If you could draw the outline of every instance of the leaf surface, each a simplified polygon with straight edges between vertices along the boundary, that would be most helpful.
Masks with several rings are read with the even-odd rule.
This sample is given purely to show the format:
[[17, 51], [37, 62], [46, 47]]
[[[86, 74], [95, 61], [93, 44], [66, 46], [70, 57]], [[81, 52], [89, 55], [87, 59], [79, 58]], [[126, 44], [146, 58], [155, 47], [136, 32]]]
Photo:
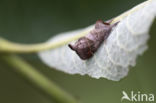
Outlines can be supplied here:
[[[139, 8], [135, 11], [130, 13], [126, 16], [120, 20], [119, 24], [114, 28], [113, 29], [110, 35], [106, 41], [102, 44], [98, 50], [91, 59], [85, 60], [85, 61], [80, 59], [78, 55], [66, 45], [63, 46], [52, 50], [49, 50], [42, 52], [39, 53], [39, 56], [42, 61], [49, 66], [58, 70], [71, 74], [79, 74], [84, 75], [86, 74], [94, 78], [100, 78], [102, 77], [111, 80], [117, 81], [124, 77], [128, 74], [129, 68], [131, 66], [135, 66], [136, 62], [136, 58], [144, 52], [147, 48], [147, 42], [149, 38], [149, 33], [150, 27], [155, 18], [156, 14], [156, 0], [149, 0], [145, 5], [141, 7], [137, 6], [132, 9], [137, 8]], [[70, 37], [77, 35], [83, 31], [90, 30], [94, 26], [90, 26], [84, 29], [76, 30], [59, 34], [51, 39], [47, 42], [54, 42], [64, 40]], [[71, 42], [74, 43], [75, 41]]]

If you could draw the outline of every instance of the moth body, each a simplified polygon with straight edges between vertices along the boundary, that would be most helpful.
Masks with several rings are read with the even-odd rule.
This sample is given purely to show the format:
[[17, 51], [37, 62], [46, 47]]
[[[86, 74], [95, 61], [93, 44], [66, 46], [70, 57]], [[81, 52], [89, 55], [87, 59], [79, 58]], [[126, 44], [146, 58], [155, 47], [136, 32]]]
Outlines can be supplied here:
[[110, 33], [112, 29], [116, 24], [117, 26], [117, 23], [110, 25], [110, 23], [111, 21], [107, 23], [103, 22], [102, 20], [98, 20], [95, 25], [95, 27], [92, 31], [91, 30], [89, 34], [84, 37], [79, 38], [74, 45], [70, 44], [69, 45], [70, 48], [75, 51], [82, 60], [84, 60], [88, 59], [92, 57], [99, 47], [103, 42], [104, 41], [106, 40]]

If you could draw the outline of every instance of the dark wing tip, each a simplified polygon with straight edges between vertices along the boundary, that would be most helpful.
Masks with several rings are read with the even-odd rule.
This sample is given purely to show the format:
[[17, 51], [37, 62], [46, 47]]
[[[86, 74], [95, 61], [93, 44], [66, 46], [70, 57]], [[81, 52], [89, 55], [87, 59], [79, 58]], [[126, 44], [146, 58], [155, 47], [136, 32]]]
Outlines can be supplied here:
[[69, 48], [72, 48], [70, 49], [75, 50], [74, 46], [72, 44], [68, 44]]

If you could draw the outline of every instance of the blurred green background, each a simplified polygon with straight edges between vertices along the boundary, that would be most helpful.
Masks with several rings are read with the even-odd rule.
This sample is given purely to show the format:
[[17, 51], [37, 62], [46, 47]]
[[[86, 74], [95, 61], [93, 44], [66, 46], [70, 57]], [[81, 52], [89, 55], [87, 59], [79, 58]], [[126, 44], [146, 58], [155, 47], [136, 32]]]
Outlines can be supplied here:
[[[33, 43], [44, 42], [52, 36], [58, 33], [75, 29], [82, 28], [94, 23], [97, 19], [101, 19], [106, 20], [116, 16], [145, 0], [0, 0], [0, 36], [1, 36], [12, 41], [23, 43]], [[76, 97], [80, 99], [83, 103], [119, 103], [122, 96], [122, 91], [124, 90], [128, 93], [133, 90], [134, 92], [140, 91], [143, 93], [151, 93], [156, 94], [156, 55], [156, 49], [155, 45], [156, 41], [156, 22], [154, 22], [150, 32], [149, 48], [143, 56], [139, 57], [136, 67], [130, 69], [129, 75], [125, 78], [118, 82], [110, 81], [104, 78], [100, 79], [94, 79], [87, 76], [73, 75], [66, 74], [49, 68], [43, 64], [35, 54], [27, 55], [22, 55], [28, 62], [32, 64], [40, 71], [67, 91], [68, 91]], [[30, 84], [29, 82], [24, 79], [17, 73], [15, 73], [11, 67], [7, 65], [1, 60], [0, 63], [0, 103], [51, 103], [48, 97], [44, 95]], [[123, 101], [123, 103], [132, 103], [127, 101]]]

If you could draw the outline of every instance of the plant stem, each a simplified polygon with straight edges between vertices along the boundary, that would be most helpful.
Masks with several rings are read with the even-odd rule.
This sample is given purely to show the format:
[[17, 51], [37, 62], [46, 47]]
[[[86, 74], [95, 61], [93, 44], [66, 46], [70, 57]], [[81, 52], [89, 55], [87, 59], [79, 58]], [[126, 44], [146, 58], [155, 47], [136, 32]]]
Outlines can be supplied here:
[[[18, 53], [29, 53], [38, 52], [46, 50], [53, 49], [57, 47], [62, 46], [72, 41], [79, 39], [79, 38], [84, 36], [87, 35], [92, 28], [89, 29], [84, 31], [81, 31], [83, 32], [79, 34], [72, 37], [67, 38], [67, 39], [55, 42], [48, 42], [36, 44], [29, 44], [31, 45], [24, 44], [20, 44], [11, 42], [6, 40], [2, 38], [0, 38], [0, 52]], [[111, 23], [112, 24], [121, 20], [130, 14], [145, 6], [145, 4], [146, 4], [152, 1], [153, 0], [148, 0], [144, 2], [130, 10], [122, 14], [117, 17], [115, 17]]]
[[70, 95], [60, 88], [53, 82], [47, 78], [33, 67], [29, 64], [26, 62], [21, 58], [15, 55], [4, 55], [2, 56], [1, 54], [1, 58], [6, 62], [14, 68], [11, 69], [13, 69], [17, 72], [21, 74], [28, 80], [32, 83], [38, 88], [47, 94], [50, 98], [58, 103], [78, 103], [78, 101]]
[[4, 40], [6, 39], [0, 37], [0, 52], [11, 53], [34, 53], [42, 51], [56, 48], [60, 46], [62, 46], [69, 43], [70, 42], [76, 40], [81, 37], [85, 36], [89, 31], [88, 29], [87, 31], [85, 31], [81, 33], [78, 35], [76, 35], [72, 37], [70, 37], [67, 39], [55, 42], [49, 42], [34, 44], [24, 44], [14, 43], [7, 40]]

